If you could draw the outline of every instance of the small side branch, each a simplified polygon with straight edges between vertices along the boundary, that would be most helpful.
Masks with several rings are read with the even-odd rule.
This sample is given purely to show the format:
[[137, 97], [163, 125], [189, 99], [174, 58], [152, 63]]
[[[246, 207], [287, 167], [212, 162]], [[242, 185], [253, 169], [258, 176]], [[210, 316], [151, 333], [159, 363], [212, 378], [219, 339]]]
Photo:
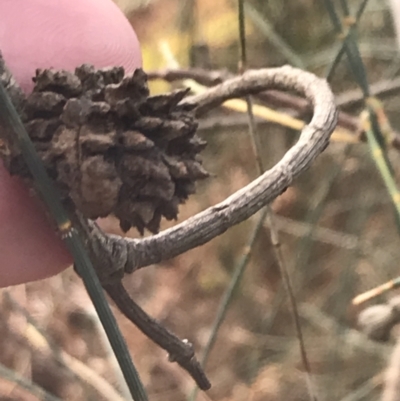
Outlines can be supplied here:
[[159, 346], [168, 352], [168, 357], [171, 362], [176, 362], [191, 375], [200, 389], [207, 390], [212, 386], [195, 356], [194, 350], [191, 343], [184, 340], [182, 341], [172, 333], [144, 312], [130, 297], [121, 282], [115, 284], [104, 285], [104, 288], [109, 295], [123, 314], [132, 322], [148, 337]]

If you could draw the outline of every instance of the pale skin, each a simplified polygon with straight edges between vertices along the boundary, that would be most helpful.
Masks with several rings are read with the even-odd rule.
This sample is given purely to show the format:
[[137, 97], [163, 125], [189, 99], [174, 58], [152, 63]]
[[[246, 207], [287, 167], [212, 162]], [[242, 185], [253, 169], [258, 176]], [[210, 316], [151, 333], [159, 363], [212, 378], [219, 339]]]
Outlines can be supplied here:
[[[118, 65], [124, 67], [128, 73], [141, 66], [141, 58], [139, 46], [135, 33], [123, 14], [111, 0], [0, 0], [0, 49], [8, 66], [16, 79], [27, 94], [33, 89], [32, 77], [36, 68], [52, 68], [72, 70], [83, 63], [90, 63], [99, 68]], [[71, 265], [72, 259], [48, 218], [41, 203], [17, 177], [11, 177], [0, 162], [0, 287], [8, 286], [45, 278], [56, 274]]]

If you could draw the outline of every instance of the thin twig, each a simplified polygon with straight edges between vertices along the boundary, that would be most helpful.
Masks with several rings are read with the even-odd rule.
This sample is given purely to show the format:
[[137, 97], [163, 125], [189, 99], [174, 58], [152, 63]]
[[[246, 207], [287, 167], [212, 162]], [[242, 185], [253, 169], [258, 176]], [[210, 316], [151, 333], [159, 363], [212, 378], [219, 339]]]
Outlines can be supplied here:
[[[264, 209], [258, 221], [251, 234], [242, 257], [238, 263], [234, 270], [228, 286], [225, 291], [219, 304], [215, 319], [214, 319], [210, 335], [205, 346], [201, 360], [201, 365], [205, 367], [212, 349], [215, 343], [220, 328], [225, 319], [230, 304], [243, 276], [245, 270], [250, 260], [254, 245], [263, 226], [267, 213], [267, 209]], [[194, 389], [189, 397], [189, 401], [195, 401], [197, 394], [197, 389]]]
[[[130, 298], [121, 281], [123, 270], [121, 266], [128, 257], [123, 248], [119, 243], [109, 246], [109, 237], [105, 235], [95, 223], [91, 221], [85, 221], [83, 217], [76, 216], [74, 223], [82, 236], [88, 239], [87, 248], [91, 258], [99, 271], [100, 278], [103, 282], [103, 287], [122, 313], [133, 323], [147, 336], [169, 354], [169, 360], [177, 363], [190, 374], [201, 390], [208, 390], [211, 385], [195, 356], [193, 346], [187, 341], [179, 339], [176, 335], [172, 333], [147, 314], [134, 300]], [[114, 258], [117, 254], [119, 264], [114, 264]]]
[[[292, 316], [296, 331], [302, 361], [306, 375], [306, 380], [309, 393], [311, 400], [316, 401], [317, 397], [312, 378], [311, 369], [307, 354], [296, 301], [292, 287], [290, 277], [282, 250], [278, 232], [274, 223], [274, 213], [270, 205], [267, 205], [265, 209], [265, 216], [267, 219], [270, 231], [270, 236], [284, 285], [289, 298], [292, 311]], [[266, 170], [261, 156], [261, 146], [260, 137], [257, 130], [252, 107], [252, 101], [249, 95], [246, 98], [248, 119], [249, 123], [249, 133], [258, 169], [260, 175]], [[244, 4], [243, 0], [238, 0], [239, 10], [239, 31], [241, 50], [241, 66], [244, 72], [247, 63], [246, 56], [245, 26], [244, 9]]]
[[200, 389], [207, 390], [211, 387], [210, 383], [195, 356], [193, 345], [189, 342], [184, 340], [182, 341], [155, 320], [145, 313], [129, 296], [121, 282], [103, 286], [110, 296], [124, 315], [138, 327], [142, 332], [163, 349], [168, 352], [168, 357], [171, 362], [176, 362], [191, 375]]
[[268, 217], [268, 222], [270, 229], [272, 245], [273, 245], [280, 270], [282, 276], [282, 280], [286, 288], [286, 291], [289, 297], [290, 305], [292, 309], [292, 314], [298, 340], [301, 357], [306, 374], [306, 380], [309, 393], [310, 399], [315, 401], [318, 400], [314, 383], [313, 383], [310, 363], [307, 355], [305, 343], [298, 310], [297, 304], [286, 262], [282, 250], [281, 244], [275, 227], [274, 226], [273, 217], [270, 213]]

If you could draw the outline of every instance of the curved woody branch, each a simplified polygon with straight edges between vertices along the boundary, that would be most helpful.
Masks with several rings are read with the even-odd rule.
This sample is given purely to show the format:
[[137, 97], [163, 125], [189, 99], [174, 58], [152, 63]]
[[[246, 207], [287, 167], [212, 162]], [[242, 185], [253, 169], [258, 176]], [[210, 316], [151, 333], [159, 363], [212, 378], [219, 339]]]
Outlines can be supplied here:
[[201, 388], [207, 388], [208, 381], [194, 355], [192, 344], [180, 340], [145, 314], [135, 302], [127, 296], [123, 287], [119, 281], [124, 272], [131, 273], [137, 269], [171, 258], [203, 244], [226, 231], [230, 227], [247, 219], [283, 192], [299, 174], [309, 167], [313, 161], [328, 145], [330, 135], [336, 126], [337, 114], [333, 95], [325, 81], [309, 73], [286, 66], [281, 68], [245, 72], [243, 76], [229, 80], [197, 96], [189, 97], [181, 101], [180, 106], [185, 107], [197, 106], [195, 112], [198, 117], [228, 99], [255, 93], [268, 89], [283, 89], [301, 92], [314, 107], [314, 114], [310, 123], [302, 130], [299, 140], [274, 167], [245, 187], [235, 193], [222, 202], [194, 216], [172, 228], [143, 239], [128, 239], [113, 235], [106, 235], [93, 223], [79, 225], [87, 231], [89, 250], [94, 243], [97, 250], [102, 249], [101, 252], [90, 252], [102, 276], [105, 289], [125, 316], [161, 347], [168, 351], [171, 360], [175, 361], [191, 374]]
[[[205, 243], [224, 232], [230, 227], [247, 219], [286, 190], [296, 177], [309, 167], [315, 158], [326, 148], [337, 121], [337, 113], [333, 95], [326, 81], [303, 71], [286, 66], [279, 68], [248, 71], [241, 76], [226, 81], [209, 89], [202, 94], [185, 98], [177, 105], [183, 109], [193, 109], [197, 118], [229, 99], [258, 93], [270, 89], [275, 89], [301, 92], [312, 105], [314, 110], [313, 119], [302, 131], [298, 141], [275, 166], [248, 185], [235, 193], [222, 202], [194, 216], [172, 228], [142, 239], [129, 239], [114, 235], [107, 235], [92, 221], [83, 217], [79, 212], [75, 211], [73, 220], [85, 243], [98, 275], [105, 289], [125, 316], [155, 342], [169, 353], [171, 361], [175, 361], [188, 371], [202, 389], [208, 389], [210, 384], [195, 356], [192, 345], [186, 341], [182, 341], [150, 317], [129, 297], [121, 283], [121, 279], [124, 273], [131, 273], [138, 269], [176, 256]], [[20, 90], [0, 59], [0, 79], [5, 82], [10, 96], [17, 108], [23, 103]], [[10, 137], [5, 137], [8, 146], [16, 146]]]
[[222, 202], [194, 216], [172, 228], [142, 239], [127, 239], [113, 235], [108, 236], [107, 241], [109, 247], [114, 246], [118, 243], [119, 248], [125, 248], [123, 254], [126, 259], [125, 271], [129, 273], [139, 268], [174, 257], [207, 242], [226, 231], [230, 227], [247, 219], [286, 190], [296, 177], [309, 167], [313, 161], [326, 147], [337, 120], [337, 113], [333, 95], [326, 81], [312, 74], [287, 66], [279, 68], [256, 70], [250, 70], [241, 76], [227, 81], [208, 90], [200, 95], [188, 97], [180, 102], [180, 106], [191, 106], [197, 104], [195, 115], [200, 116], [229, 99], [257, 93], [269, 89], [283, 89], [302, 93], [313, 106], [314, 112], [312, 120], [302, 131], [298, 141], [275, 166], [248, 185], [235, 193]]

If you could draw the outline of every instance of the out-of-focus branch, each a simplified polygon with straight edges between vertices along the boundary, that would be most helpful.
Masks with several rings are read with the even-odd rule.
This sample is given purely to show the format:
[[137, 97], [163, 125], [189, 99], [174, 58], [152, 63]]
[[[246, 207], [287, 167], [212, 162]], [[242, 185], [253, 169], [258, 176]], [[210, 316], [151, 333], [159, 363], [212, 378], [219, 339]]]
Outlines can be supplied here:
[[[149, 74], [149, 79], [162, 79], [169, 82], [173, 82], [179, 80], [191, 79], [205, 86], [211, 86], [224, 81], [233, 77], [233, 75], [225, 70], [221, 70], [187, 69], [163, 69], [165, 70], [151, 71]], [[294, 110], [297, 116], [311, 113], [312, 109], [310, 103], [305, 99], [295, 95], [278, 90], [269, 90], [256, 94], [255, 97], [260, 103], [274, 107], [287, 108]], [[371, 95], [376, 96], [381, 98], [396, 95], [400, 93], [400, 78], [394, 78], [396, 79], [380, 81], [370, 86]], [[361, 90], [356, 89], [336, 95], [336, 105], [343, 109], [353, 108], [362, 106], [364, 99]], [[356, 139], [361, 139], [361, 134], [363, 131], [358, 118], [344, 111], [339, 111], [338, 118], [338, 126], [345, 128], [351, 131], [355, 134]], [[400, 150], [400, 133], [396, 133], [392, 140], [392, 146]]]

